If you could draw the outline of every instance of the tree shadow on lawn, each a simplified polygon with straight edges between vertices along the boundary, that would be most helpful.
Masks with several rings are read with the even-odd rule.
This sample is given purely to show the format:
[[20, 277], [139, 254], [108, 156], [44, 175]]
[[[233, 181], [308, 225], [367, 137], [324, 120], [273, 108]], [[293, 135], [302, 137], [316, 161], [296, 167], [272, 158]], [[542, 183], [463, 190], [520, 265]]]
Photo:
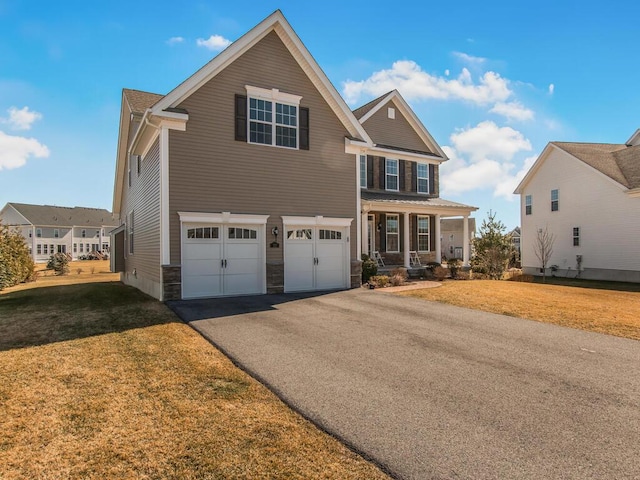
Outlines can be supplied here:
[[36, 288], [17, 291], [0, 295], [0, 351], [65, 341], [180, 321], [174, 314], [161, 303], [136, 289], [117, 282], [105, 282]]

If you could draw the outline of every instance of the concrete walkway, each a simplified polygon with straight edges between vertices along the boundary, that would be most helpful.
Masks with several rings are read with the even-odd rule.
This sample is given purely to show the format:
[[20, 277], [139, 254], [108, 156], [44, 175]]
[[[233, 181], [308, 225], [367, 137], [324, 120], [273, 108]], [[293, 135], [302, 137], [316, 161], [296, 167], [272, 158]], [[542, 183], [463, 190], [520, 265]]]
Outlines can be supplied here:
[[376, 461], [398, 478], [551, 479], [640, 478], [640, 342], [570, 329], [361, 289], [320, 295], [276, 295], [171, 303], [177, 313], [255, 377], [261, 380], [289, 404], [335, 436]]

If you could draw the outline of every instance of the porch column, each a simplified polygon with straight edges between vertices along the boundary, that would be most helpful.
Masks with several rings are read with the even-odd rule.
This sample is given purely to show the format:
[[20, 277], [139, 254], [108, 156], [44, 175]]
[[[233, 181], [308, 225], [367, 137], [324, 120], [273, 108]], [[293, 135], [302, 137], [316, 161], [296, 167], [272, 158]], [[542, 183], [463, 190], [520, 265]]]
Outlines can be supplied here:
[[406, 212], [404, 213], [403, 236], [403, 243], [404, 265], [406, 268], [410, 268], [410, 223], [410, 213]]
[[469, 265], [469, 232], [468, 219], [468, 215], [464, 215], [463, 218], [463, 266], [468, 267]]
[[370, 255], [368, 247], [368, 208], [363, 207], [361, 211], [361, 250], [362, 254]]
[[441, 221], [441, 217], [438, 213], [435, 216], [435, 260], [438, 264], [442, 262], [441, 245], [441, 227], [440, 223]]

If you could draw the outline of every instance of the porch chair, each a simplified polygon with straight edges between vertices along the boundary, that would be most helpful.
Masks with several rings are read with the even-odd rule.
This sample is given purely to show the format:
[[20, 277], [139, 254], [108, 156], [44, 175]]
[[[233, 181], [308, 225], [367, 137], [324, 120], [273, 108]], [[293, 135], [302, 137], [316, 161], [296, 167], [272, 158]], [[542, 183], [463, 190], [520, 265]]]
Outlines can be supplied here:
[[410, 251], [410, 266], [415, 268], [416, 267], [421, 267], [421, 261], [417, 251]]
[[385, 267], [385, 265], [383, 259], [380, 254], [379, 251], [373, 251], [373, 259], [377, 262], [377, 266], [380, 267]]

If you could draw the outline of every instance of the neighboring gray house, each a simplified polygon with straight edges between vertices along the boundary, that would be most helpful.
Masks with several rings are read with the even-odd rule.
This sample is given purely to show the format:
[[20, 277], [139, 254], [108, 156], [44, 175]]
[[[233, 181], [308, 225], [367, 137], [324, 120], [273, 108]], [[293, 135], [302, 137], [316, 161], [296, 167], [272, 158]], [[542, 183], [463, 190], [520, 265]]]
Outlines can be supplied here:
[[512, 245], [515, 253], [515, 260], [519, 263], [521, 256], [521, 232], [520, 227], [515, 227], [509, 234], [511, 238]]
[[[442, 248], [441, 252], [443, 259], [462, 259], [464, 250], [463, 219], [456, 218], [444, 219], [441, 222], [441, 242]], [[476, 223], [475, 218], [469, 218], [469, 225], [467, 238], [466, 242], [470, 250], [476, 231]]]
[[122, 96], [113, 208], [121, 224], [113, 233], [112, 269], [121, 273], [121, 280], [161, 300], [221, 296], [351, 288], [361, 284], [361, 253], [375, 249], [392, 261], [409, 266], [409, 250], [439, 257], [439, 218], [447, 216], [467, 217], [474, 208], [438, 198], [438, 165], [448, 159], [396, 90], [352, 112], [280, 12], [276, 11], [232, 44], [165, 96], [125, 89]]
[[109, 211], [102, 209], [79, 207], [65, 207], [45, 205], [35, 205], [9, 202], [0, 212], [0, 223], [18, 228], [21, 232], [28, 246], [34, 262], [45, 263], [53, 253], [68, 253], [73, 260], [95, 251], [106, 255], [110, 250], [110, 231], [118, 225]]

